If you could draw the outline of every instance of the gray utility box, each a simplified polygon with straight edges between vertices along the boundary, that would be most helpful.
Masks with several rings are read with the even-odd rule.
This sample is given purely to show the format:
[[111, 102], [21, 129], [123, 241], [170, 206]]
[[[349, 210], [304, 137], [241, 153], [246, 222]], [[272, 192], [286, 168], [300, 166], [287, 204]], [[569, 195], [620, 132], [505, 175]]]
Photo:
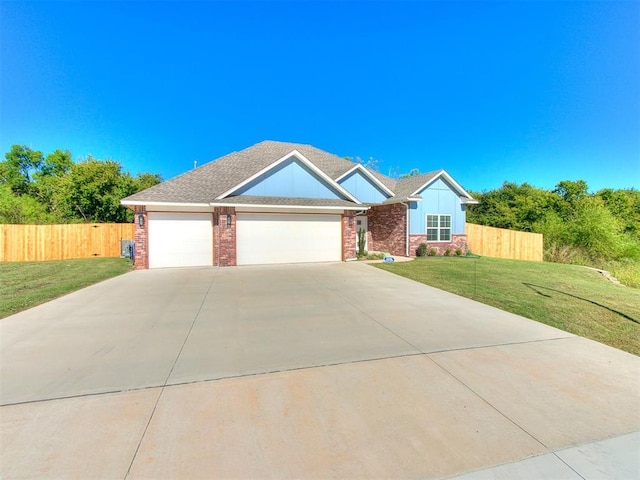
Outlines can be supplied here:
[[132, 240], [121, 240], [121, 257], [123, 258], [127, 258], [132, 259], [134, 256], [134, 241]]

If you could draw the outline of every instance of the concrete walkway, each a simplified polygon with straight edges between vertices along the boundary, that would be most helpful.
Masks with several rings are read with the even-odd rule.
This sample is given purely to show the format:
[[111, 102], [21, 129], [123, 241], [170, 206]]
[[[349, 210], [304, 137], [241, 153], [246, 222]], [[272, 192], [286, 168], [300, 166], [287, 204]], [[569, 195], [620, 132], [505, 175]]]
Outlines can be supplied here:
[[638, 478], [640, 472], [640, 358], [600, 344], [393, 275], [360, 263], [260, 267], [177, 269], [132, 272], [0, 321], [0, 478], [450, 478]]

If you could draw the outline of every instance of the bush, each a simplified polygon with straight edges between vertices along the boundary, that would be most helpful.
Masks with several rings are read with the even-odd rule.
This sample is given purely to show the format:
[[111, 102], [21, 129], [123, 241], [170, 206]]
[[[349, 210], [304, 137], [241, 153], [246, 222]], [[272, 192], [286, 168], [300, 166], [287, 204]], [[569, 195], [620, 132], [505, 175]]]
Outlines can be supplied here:
[[450, 248], [447, 248], [444, 253], [445, 256], [450, 256], [451, 250]]
[[621, 261], [619, 262], [612, 262], [605, 266], [615, 278], [628, 287], [636, 288], [640, 288], [640, 263], [631, 261]]
[[436, 256], [437, 254], [438, 253], [436, 248], [430, 248], [428, 252], [428, 256]]
[[357, 243], [358, 249], [357, 256], [359, 257], [366, 256], [367, 254], [366, 250], [365, 250], [366, 238], [366, 231], [362, 228], [357, 231]]
[[418, 247], [416, 251], [416, 255], [419, 257], [427, 256], [427, 251], [428, 247], [426, 243], [421, 243]]
[[455, 251], [455, 255], [458, 256], [462, 256], [463, 252], [464, 251], [460, 248], [457, 248]]

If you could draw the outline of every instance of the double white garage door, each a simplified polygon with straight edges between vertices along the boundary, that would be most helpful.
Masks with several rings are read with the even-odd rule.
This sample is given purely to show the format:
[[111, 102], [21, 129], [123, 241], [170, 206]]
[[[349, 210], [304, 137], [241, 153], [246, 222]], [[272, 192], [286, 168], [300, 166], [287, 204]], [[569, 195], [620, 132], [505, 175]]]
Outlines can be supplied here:
[[[236, 253], [238, 265], [341, 261], [342, 240], [341, 215], [256, 214], [250, 213], [238, 213], [236, 221]], [[213, 264], [213, 214], [157, 213], [150, 212], [148, 221], [149, 235], [149, 268], [188, 266], [209, 266]]]

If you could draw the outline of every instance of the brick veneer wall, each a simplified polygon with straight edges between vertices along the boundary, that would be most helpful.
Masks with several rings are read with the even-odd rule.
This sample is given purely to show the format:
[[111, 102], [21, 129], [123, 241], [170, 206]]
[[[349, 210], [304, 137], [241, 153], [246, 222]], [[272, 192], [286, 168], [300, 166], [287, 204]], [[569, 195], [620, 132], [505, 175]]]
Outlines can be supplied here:
[[[148, 256], [148, 216], [144, 206], [139, 207], [135, 207], [134, 214], [134, 222], [135, 226], [134, 235], [134, 265], [135, 269], [149, 269]], [[140, 228], [138, 216], [143, 214], [144, 220], [144, 226]]]
[[426, 234], [415, 235], [413, 234], [409, 236], [410, 256], [416, 256], [418, 247], [422, 243], [426, 243], [429, 249], [431, 248], [435, 248], [439, 255], [443, 255], [448, 247], [450, 250], [450, 254], [455, 256], [455, 252], [459, 247], [465, 255], [468, 249], [467, 244], [467, 238], [466, 234], [452, 234], [451, 242], [427, 242]]
[[[236, 215], [235, 208], [231, 207], [220, 207], [215, 209], [215, 218], [216, 218], [214, 230], [214, 256], [217, 262], [217, 265], [221, 267], [234, 266], [237, 264], [236, 248]], [[231, 225], [227, 227], [227, 214], [231, 214]]]
[[369, 210], [368, 217], [368, 228], [371, 234], [370, 240], [368, 246], [369, 250], [385, 252], [394, 255], [402, 256], [406, 255], [405, 245], [406, 237], [406, 221], [407, 207], [399, 203], [390, 205], [374, 206]]
[[354, 212], [350, 211], [342, 215], [342, 260], [345, 261], [349, 259], [356, 259], [356, 221]]

